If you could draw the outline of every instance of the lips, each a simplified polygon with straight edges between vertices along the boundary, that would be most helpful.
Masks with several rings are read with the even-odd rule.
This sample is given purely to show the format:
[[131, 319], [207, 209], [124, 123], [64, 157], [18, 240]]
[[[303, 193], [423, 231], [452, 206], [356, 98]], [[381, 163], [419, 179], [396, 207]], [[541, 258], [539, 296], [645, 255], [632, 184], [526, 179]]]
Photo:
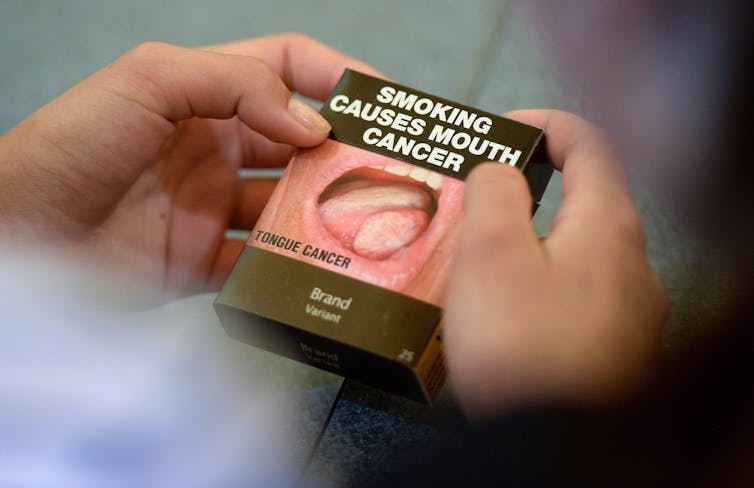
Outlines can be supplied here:
[[[329, 185], [319, 197], [319, 211], [325, 228], [346, 248], [364, 258], [383, 261], [415, 241], [425, 232], [436, 210], [437, 196], [441, 183], [440, 176], [418, 167], [409, 168], [404, 165], [392, 165], [385, 167], [375, 165], [349, 171]], [[427, 182], [427, 176], [431, 176], [431, 183]]]
[[[303, 239], [316, 246], [352, 258], [348, 269], [335, 270], [357, 279], [396, 291], [404, 289], [419, 273], [434, 249], [458, 217], [462, 187], [461, 181], [361, 149], [328, 140], [316, 148], [300, 152], [294, 159], [287, 173], [291, 179], [289, 183], [292, 191], [306, 193], [303, 204], [296, 209], [302, 224]], [[306, 260], [313, 264], [330, 268], [321, 262]]]

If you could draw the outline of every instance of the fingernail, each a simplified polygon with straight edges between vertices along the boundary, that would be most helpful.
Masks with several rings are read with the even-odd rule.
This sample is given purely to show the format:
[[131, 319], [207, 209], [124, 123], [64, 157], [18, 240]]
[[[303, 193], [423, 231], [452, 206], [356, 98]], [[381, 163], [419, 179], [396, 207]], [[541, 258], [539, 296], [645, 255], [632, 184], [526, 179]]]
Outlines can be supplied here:
[[330, 124], [314, 109], [305, 103], [295, 98], [290, 98], [288, 105], [288, 109], [296, 118], [300, 124], [310, 130], [313, 130], [319, 132], [329, 132], [331, 128]]

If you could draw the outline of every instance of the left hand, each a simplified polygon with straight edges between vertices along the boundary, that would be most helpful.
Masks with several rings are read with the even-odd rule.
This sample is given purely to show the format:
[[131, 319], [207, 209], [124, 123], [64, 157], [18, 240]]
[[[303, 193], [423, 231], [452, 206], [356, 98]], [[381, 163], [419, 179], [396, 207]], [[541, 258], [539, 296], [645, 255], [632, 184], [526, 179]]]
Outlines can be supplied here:
[[373, 73], [368, 67], [302, 35], [281, 35], [217, 47], [209, 51], [148, 42], [135, 48], [40, 109], [0, 139], [0, 236], [22, 244], [42, 241], [66, 247], [71, 244], [89, 257], [115, 266], [124, 279], [157, 283], [168, 293], [182, 293], [220, 284], [244, 243], [223, 238], [227, 227], [251, 229], [274, 186], [275, 181], [240, 181], [237, 174], [241, 167], [280, 167], [286, 164], [296, 147], [316, 146], [328, 136], [329, 125], [312, 109], [291, 98], [291, 90], [323, 101], [347, 66]]

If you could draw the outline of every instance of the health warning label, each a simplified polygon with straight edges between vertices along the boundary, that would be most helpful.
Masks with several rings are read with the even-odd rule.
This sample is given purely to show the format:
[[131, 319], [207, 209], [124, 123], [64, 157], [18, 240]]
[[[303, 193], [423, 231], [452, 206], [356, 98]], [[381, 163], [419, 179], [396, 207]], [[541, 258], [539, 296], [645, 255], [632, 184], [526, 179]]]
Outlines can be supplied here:
[[540, 129], [466, 106], [394, 83], [347, 69], [320, 112], [332, 125], [332, 139], [410, 163], [463, 181], [476, 164], [488, 161], [496, 161], [523, 169], [544, 133]]

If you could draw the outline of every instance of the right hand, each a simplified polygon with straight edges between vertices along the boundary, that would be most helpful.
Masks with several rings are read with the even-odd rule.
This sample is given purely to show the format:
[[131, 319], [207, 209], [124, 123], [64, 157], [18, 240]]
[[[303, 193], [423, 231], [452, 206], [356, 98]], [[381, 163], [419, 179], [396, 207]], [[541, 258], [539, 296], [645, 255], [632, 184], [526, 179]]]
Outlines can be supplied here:
[[645, 379], [660, 345], [661, 331], [669, 305], [663, 286], [648, 265], [643, 231], [618, 160], [602, 133], [585, 120], [564, 112], [545, 110], [530, 110], [508, 113], [506, 117], [545, 129], [549, 161], [563, 173], [563, 202], [553, 222], [551, 235], [539, 240], [530, 224], [532, 200], [521, 171], [501, 164], [484, 164], [473, 170], [466, 183], [463, 222], [448, 289], [444, 329], [447, 358], [457, 395], [472, 415], [492, 414], [507, 408], [543, 402], [587, 404], [615, 399]]

